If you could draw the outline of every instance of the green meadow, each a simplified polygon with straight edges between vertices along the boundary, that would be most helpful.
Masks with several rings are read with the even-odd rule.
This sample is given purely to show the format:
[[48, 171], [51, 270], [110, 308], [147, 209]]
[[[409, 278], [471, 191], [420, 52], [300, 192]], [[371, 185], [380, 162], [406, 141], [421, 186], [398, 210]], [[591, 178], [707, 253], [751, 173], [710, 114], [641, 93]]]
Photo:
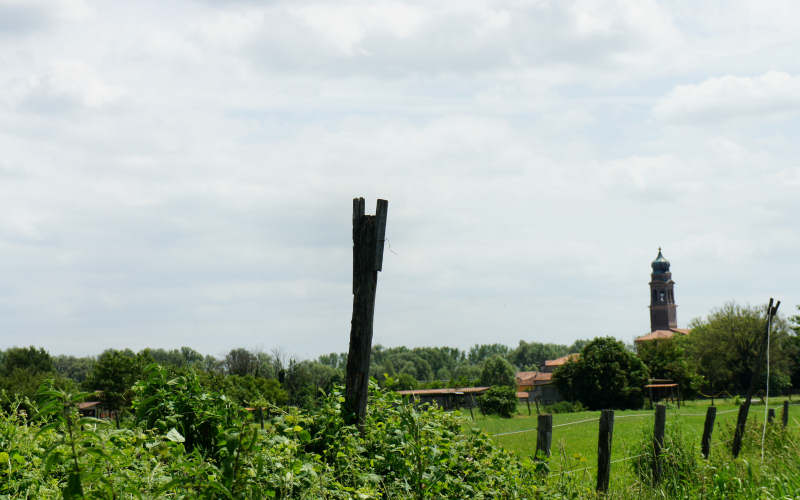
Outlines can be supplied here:
[[[551, 478], [568, 476], [573, 480], [592, 485], [596, 479], [599, 411], [553, 414], [552, 454], [547, 464]], [[654, 422], [654, 410], [617, 410], [615, 414], [613, 432], [611, 478], [612, 488], [630, 484], [635, 480], [630, 462], [641, 450], [641, 443], [648, 431], [651, 436]], [[537, 416], [533, 406], [530, 417], [526, 405], [520, 404], [516, 416], [509, 419], [493, 416], [484, 416], [475, 411], [475, 421], [470, 420], [468, 424], [484, 431], [498, 444], [522, 458], [532, 457], [536, 449], [537, 431]], [[696, 455], [701, 461], [700, 446], [706, 411], [711, 401], [690, 401], [681, 404], [680, 408], [671, 404], [667, 405], [667, 427], [678, 425], [687, 441], [695, 444]], [[731, 400], [717, 399], [717, 415], [711, 441], [711, 458], [732, 461], [728, 445], [737, 416], [738, 406]], [[748, 416], [748, 426], [760, 428], [764, 420], [766, 406], [759, 400], [754, 400]], [[769, 405], [776, 413], [775, 426], [780, 426], [784, 398], [770, 398]], [[790, 405], [789, 428], [800, 428], [800, 408]], [[745, 451], [741, 457], [757, 460], [755, 456], [745, 456], [748, 453], [758, 455], [760, 443], [745, 443]]]

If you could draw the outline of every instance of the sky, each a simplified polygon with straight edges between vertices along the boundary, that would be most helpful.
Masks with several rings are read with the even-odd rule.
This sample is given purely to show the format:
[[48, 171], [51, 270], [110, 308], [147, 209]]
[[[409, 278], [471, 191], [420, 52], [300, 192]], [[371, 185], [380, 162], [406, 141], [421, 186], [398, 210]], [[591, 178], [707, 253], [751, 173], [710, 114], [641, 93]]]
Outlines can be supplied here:
[[755, 306], [775, 296], [788, 314], [800, 303], [800, 60], [799, 3], [791, 1], [384, 1], [162, 1], [0, 0], [0, 347], [39, 345], [54, 354], [96, 355], [107, 348], [190, 347], [218, 357], [233, 348], [280, 349], [301, 359], [347, 350], [351, 317], [352, 198], [363, 197], [371, 214], [379, 197], [389, 201], [383, 272], [379, 272], [373, 344], [470, 348], [475, 343], [557, 342], [610, 334], [626, 342], [649, 331], [649, 268], [660, 247], [671, 262], [680, 327], [731, 300]]

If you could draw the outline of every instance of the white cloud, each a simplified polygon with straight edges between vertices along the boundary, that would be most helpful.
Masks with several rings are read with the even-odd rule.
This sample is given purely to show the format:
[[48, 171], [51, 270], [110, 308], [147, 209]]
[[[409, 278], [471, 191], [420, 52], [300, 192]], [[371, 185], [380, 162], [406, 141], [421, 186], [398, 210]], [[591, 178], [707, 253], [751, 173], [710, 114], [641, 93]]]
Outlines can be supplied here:
[[[597, 332], [629, 338], [647, 329], [646, 299], [649, 264], [662, 244], [680, 288], [681, 324], [730, 298], [761, 301], [766, 282], [789, 303], [800, 302], [800, 272], [791, 257], [796, 225], [800, 121], [790, 112], [771, 122], [757, 113], [735, 115], [744, 126], [676, 127], [671, 123], [714, 114], [706, 109], [719, 95], [747, 96], [738, 80], [708, 91], [704, 85], [720, 75], [750, 75], [756, 95], [790, 95], [765, 75], [771, 66], [794, 76], [798, 37], [783, 20], [770, 32], [773, 15], [750, 13], [745, 6], [718, 7], [726, 23], [694, 2], [684, 7], [656, 2], [491, 2], [468, 0], [454, 3], [400, 2], [121, 2], [72, 18], [54, 14], [21, 31], [5, 33], [0, 49], [0, 152], [0, 326], [7, 343], [37, 343], [56, 352], [97, 352], [105, 347], [189, 345], [216, 354], [238, 345], [280, 346], [307, 356], [346, 348], [350, 306], [350, 199], [385, 197], [390, 203], [387, 235], [392, 245], [379, 280], [375, 342], [395, 344], [543, 341], [566, 342]], [[727, 23], [743, 29], [743, 45], [736, 44]], [[700, 82], [684, 91], [664, 95], [681, 82]]]
[[762, 75], [753, 77], [742, 77], [729, 75], [707, 79], [698, 84], [679, 85], [658, 101], [653, 110], [655, 117], [666, 121], [689, 122], [721, 120], [744, 116], [763, 116], [778, 113], [796, 113], [800, 108], [800, 78], [783, 72], [771, 71]]
[[46, 71], [30, 76], [21, 89], [20, 104], [26, 108], [35, 110], [39, 112], [57, 112], [82, 107], [97, 109], [112, 103], [123, 94], [123, 89], [106, 83], [96, 71], [88, 65], [79, 61], [55, 61]]

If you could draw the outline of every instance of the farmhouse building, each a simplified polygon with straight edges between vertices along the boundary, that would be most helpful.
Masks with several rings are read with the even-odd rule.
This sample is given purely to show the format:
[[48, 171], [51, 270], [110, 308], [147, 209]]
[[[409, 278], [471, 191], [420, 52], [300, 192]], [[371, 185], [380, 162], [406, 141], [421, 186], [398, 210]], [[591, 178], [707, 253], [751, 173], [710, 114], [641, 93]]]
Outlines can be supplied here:
[[538, 400], [545, 404], [549, 404], [563, 400], [552, 380], [553, 372], [559, 367], [570, 361], [576, 360], [580, 356], [577, 352], [552, 360], [546, 360], [543, 365], [540, 371], [529, 371], [519, 372], [516, 374], [517, 392], [517, 397], [521, 399]]
[[651, 332], [635, 339], [636, 343], [672, 338], [676, 334], [684, 335], [688, 334], [690, 330], [677, 327], [677, 316], [674, 292], [674, 283], [670, 270], [670, 262], [662, 254], [661, 248], [659, 247], [658, 255], [651, 265], [652, 271], [650, 285], [650, 314]]

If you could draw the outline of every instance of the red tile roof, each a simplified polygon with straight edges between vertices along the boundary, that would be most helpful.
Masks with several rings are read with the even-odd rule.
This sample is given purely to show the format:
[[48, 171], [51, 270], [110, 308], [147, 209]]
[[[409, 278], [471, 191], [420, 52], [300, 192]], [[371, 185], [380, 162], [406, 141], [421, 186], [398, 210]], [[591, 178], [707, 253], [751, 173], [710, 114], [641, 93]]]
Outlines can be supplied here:
[[635, 342], [642, 342], [654, 340], [658, 340], [672, 338], [675, 333], [686, 335], [690, 333], [690, 329], [672, 328], [668, 330], [656, 330], [648, 334], [642, 336], [635, 339]]
[[552, 373], [533, 371], [529, 371], [525, 372], [518, 372], [516, 375], [516, 380], [518, 385], [540, 385], [549, 383], [552, 378]]
[[561, 357], [554, 360], [545, 360], [545, 366], [552, 367], [562, 366], [569, 361], [573, 361], [580, 357], [580, 353], [572, 353]]

